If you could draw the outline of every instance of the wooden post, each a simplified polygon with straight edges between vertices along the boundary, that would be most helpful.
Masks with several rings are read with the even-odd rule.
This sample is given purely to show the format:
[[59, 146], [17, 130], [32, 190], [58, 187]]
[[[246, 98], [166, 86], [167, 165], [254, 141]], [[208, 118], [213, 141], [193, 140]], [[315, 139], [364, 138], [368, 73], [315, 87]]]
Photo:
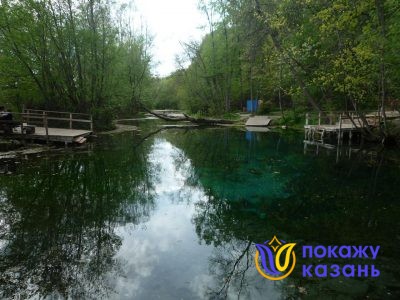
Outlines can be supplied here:
[[69, 128], [72, 129], [72, 113], [70, 113], [69, 116]]
[[44, 117], [44, 121], [46, 136], [46, 143], [49, 144], [49, 135], [48, 126], [48, 122], [46, 112], [43, 112]]
[[351, 147], [352, 141], [352, 136], [353, 132], [352, 134], [353, 130], [350, 130], [349, 135], [349, 144]]
[[21, 122], [21, 135], [23, 138], [23, 144], [26, 145], [26, 130], [24, 134], [24, 130], [23, 119]]
[[[309, 140], [309, 130], [310, 130], [309, 128], [305, 128], [305, 139]], [[307, 112], [305, 116], [306, 118], [305, 123], [306, 127], [309, 123], [309, 115]]]
[[349, 114], [351, 127], [352, 129], [354, 126], [353, 122], [355, 122], [354, 114], [352, 113]]
[[320, 127], [321, 123], [321, 112], [319, 112], [318, 117], [318, 124]]
[[340, 148], [338, 144], [337, 148], [336, 157], [336, 163], [340, 162], [339, 161], [339, 155], [340, 157], [339, 152], [339, 148]]
[[27, 110], [26, 109], [25, 104], [23, 104], [22, 109], [22, 111], [21, 118], [24, 123], [25, 119], [28, 124], [28, 119], [27, 121], [25, 114]]
[[339, 119], [339, 127], [338, 138], [337, 136], [338, 140], [338, 145], [340, 145], [341, 136], [342, 122], [342, 115], [340, 112]]
[[93, 131], [93, 118], [91, 114], [90, 117], [90, 130]]

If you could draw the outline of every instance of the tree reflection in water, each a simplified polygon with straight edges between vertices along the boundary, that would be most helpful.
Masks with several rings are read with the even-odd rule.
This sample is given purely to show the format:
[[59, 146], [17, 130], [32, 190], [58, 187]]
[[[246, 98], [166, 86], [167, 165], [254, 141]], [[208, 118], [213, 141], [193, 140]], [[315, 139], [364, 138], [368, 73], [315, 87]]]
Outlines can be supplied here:
[[[256, 298], [257, 287], [265, 287], [264, 295], [272, 295], [271, 284], [256, 273], [253, 260], [255, 251], [254, 243], [261, 243], [276, 235], [282, 239], [298, 243], [298, 249], [303, 245], [380, 245], [383, 250], [375, 263], [383, 274], [374, 281], [367, 278], [347, 279], [348, 288], [339, 282], [345, 278], [334, 279], [306, 278], [301, 277], [301, 268], [297, 267], [292, 275], [283, 281], [275, 284], [282, 298], [298, 298], [307, 295], [316, 297], [323, 295], [327, 297], [343, 294], [343, 296], [381, 298], [390, 295], [400, 295], [398, 290], [399, 270], [399, 249], [393, 238], [398, 236], [400, 225], [398, 221], [399, 208], [393, 188], [400, 186], [397, 166], [385, 159], [385, 152], [376, 157], [361, 153], [353, 160], [336, 163], [335, 159], [304, 157], [301, 145], [292, 136], [272, 134], [259, 135], [256, 140], [245, 144], [240, 141], [239, 133], [226, 129], [207, 133], [198, 131], [179, 139], [171, 134], [167, 139], [183, 151], [193, 166], [195, 181], [207, 191], [207, 199], [197, 202], [193, 222], [200, 240], [215, 247], [214, 254], [210, 259], [210, 270], [218, 286], [209, 290], [209, 296], [216, 298], [246, 297]], [[314, 259], [305, 261], [298, 250], [298, 265], [322, 263]], [[351, 260], [355, 264], [371, 264], [368, 260]], [[323, 262], [344, 265], [349, 261], [328, 261]], [[261, 279], [265, 282], [256, 284]]]
[[107, 276], [120, 273], [120, 267], [114, 256], [121, 244], [121, 239], [114, 232], [116, 225], [128, 223], [138, 224], [148, 218], [155, 205], [151, 193], [152, 188], [151, 181], [152, 172], [147, 163], [148, 148], [142, 148], [138, 151], [118, 152], [124, 148], [114, 145], [103, 145], [104, 148], [110, 147], [120, 149], [112, 151], [95, 151], [91, 153], [52, 158], [19, 170], [16, 175], [1, 178], [0, 199], [0, 236], [1, 244], [0, 267], [0, 283], [1, 297], [6, 298], [59, 295], [65, 298], [102, 298], [112, 293], [112, 288], [108, 283]]
[[[2, 297], [61, 295], [72, 298], [95, 298], [108, 297], [113, 294], [112, 276], [119, 280], [122, 270], [115, 258], [122, 241], [114, 232], [117, 226], [122, 228], [127, 223], [137, 224], [147, 221], [151, 213], [155, 222], [146, 222], [150, 229], [130, 240], [124, 247], [147, 242], [148, 247], [142, 254], [149, 258], [148, 251], [159, 259], [147, 259], [145, 266], [151, 270], [137, 285], [138, 298], [170, 291], [172, 286], [182, 289], [165, 296], [193, 295], [192, 283], [197, 294], [207, 299], [242, 298], [299, 299], [306, 294], [312, 298], [335, 297], [384, 299], [388, 295], [399, 296], [399, 256], [397, 242], [399, 229], [397, 196], [400, 185], [398, 166], [378, 157], [336, 163], [334, 158], [304, 156], [300, 137], [295, 135], [255, 134], [248, 141], [244, 132], [232, 129], [202, 130], [189, 131], [165, 130], [157, 134], [156, 155], [150, 155], [150, 139], [135, 148], [138, 143], [128, 139], [111, 139], [88, 154], [65, 155], [61, 158], [44, 159], [29, 166], [17, 166], [15, 175], [0, 177], [0, 236], [1, 244], [0, 267], [0, 287], [3, 292]], [[254, 243], [262, 243], [276, 235], [281, 239], [303, 245], [381, 245], [382, 251], [375, 262], [382, 274], [379, 278], [344, 280], [351, 286], [345, 287], [330, 279], [302, 278], [301, 263], [321, 263], [317, 261], [304, 261], [297, 251], [298, 266], [288, 279], [277, 283], [270, 282], [259, 275], [254, 267]], [[138, 282], [136, 269], [131, 272], [127, 288]], [[151, 246], [160, 242], [160, 236], [165, 246], [163, 251], [152, 251]], [[129, 257], [131, 268], [141, 256]], [[169, 212], [169, 216], [161, 209], [153, 213], [157, 200], [158, 205]], [[209, 262], [209, 270], [203, 268], [202, 262]], [[198, 239], [202, 246], [192, 241]], [[353, 261], [362, 264], [366, 261]]]

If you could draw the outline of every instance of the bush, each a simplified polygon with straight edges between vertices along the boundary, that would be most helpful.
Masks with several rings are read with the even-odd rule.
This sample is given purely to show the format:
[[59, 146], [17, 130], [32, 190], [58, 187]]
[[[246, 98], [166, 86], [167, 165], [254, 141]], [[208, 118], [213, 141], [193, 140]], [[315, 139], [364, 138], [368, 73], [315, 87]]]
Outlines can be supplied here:
[[92, 110], [93, 122], [94, 130], [97, 131], [105, 131], [115, 129], [115, 126], [113, 122], [115, 115], [114, 110], [110, 107], [106, 107], [104, 108], [93, 108]]
[[229, 112], [222, 115], [223, 120], [224, 119], [231, 120], [233, 121], [240, 120], [240, 115], [237, 113]]
[[258, 109], [257, 112], [258, 115], [264, 115], [270, 113], [272, 108], [272, 102], [270, 101], [265, 101], [260, 104]]
[[281, 124], [279, 125], [284, 125], [291, 126], [300, 125], [304, 124], [305, 120], [304, 118], [304, 114], [300, 112], [292, 110], [290, 110], [284, 112], [284, 118], [281, 118], [279, 123]]

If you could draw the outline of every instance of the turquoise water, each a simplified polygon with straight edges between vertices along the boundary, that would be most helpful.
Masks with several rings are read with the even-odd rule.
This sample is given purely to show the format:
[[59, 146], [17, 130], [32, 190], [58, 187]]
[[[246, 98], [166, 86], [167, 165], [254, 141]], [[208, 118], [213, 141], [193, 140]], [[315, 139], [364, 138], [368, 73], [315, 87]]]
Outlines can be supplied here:
[[[27, 159], [11, 159], [1, 163], [7, 174], [0, 176], [0, 280], [1, 298], [142, 299], [396, 299], [400, 297], [399, 251], [400, 241], [399, 227], [400, 156], [394, 151], [362, 151], [353, 153], [350, 160], [344, 150], [337, 161], [336, 151], [308, 149], [305, 154], [301, 133], [251, 133], [236, 129], [170, 129], [151, 134], [152, 128], [144, 128], [141, 134], [125, 133], [112, 136], [101, 136], [88, 148], [45, 154]], [[269, 240], [275, 235], [281, 239], [303, 245], [380, 245], [381, 249], [375, 264], [382, 276], [374, 278], [302, 278], [301, 273], [301, 251], [297, 252], [298, 261], [294, 272], [285, 280], [274, 282], [263, 278], [254, 267], [255, 244]], [[357, 260], [351, 263], [369, 264], [369, 261]], [[313, 263], [331, 263], [327, 261], [313, 259]]]

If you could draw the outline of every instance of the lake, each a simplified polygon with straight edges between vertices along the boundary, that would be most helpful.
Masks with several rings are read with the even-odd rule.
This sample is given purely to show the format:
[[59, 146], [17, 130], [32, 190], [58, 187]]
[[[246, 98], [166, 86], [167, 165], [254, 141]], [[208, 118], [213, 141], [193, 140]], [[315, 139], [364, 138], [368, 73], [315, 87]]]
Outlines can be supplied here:
[[[235, 128], [169, 129], [156, 132], [153, 125], [144, 125], [140, 134], [132, 132], [99, 136], [94, 143], [83, 148], [43, 154], [27, 159], [9, 159], [1, 165], [6, 174], [0, 175], [0, 294], [2, 298], [145, 299], [400, 299], [400, 207], [399, 203], [400, 181], [400, 155], [395, 151], [386, 150], [379, 152], [373, 150], [351, 151], [344, 149], [337, 158], [336, 150], [304, 148], [302, 132], [248, 132]], [[291, 276], [279, 281], [271, 281], [261, 276], [255, 268], [255, 244], [270, 240], [274, 237], [296, 243], [297, 264]], [[304, 259], [300, 250], [301, 245], [380, 245], [379, 255], [375, 261], [366, 258], [346, 259]], [[301, 263], [346, 265], [350, 262], [356, 264], [374, 264], [381, 274], [377, 277], [304, 278]]]

